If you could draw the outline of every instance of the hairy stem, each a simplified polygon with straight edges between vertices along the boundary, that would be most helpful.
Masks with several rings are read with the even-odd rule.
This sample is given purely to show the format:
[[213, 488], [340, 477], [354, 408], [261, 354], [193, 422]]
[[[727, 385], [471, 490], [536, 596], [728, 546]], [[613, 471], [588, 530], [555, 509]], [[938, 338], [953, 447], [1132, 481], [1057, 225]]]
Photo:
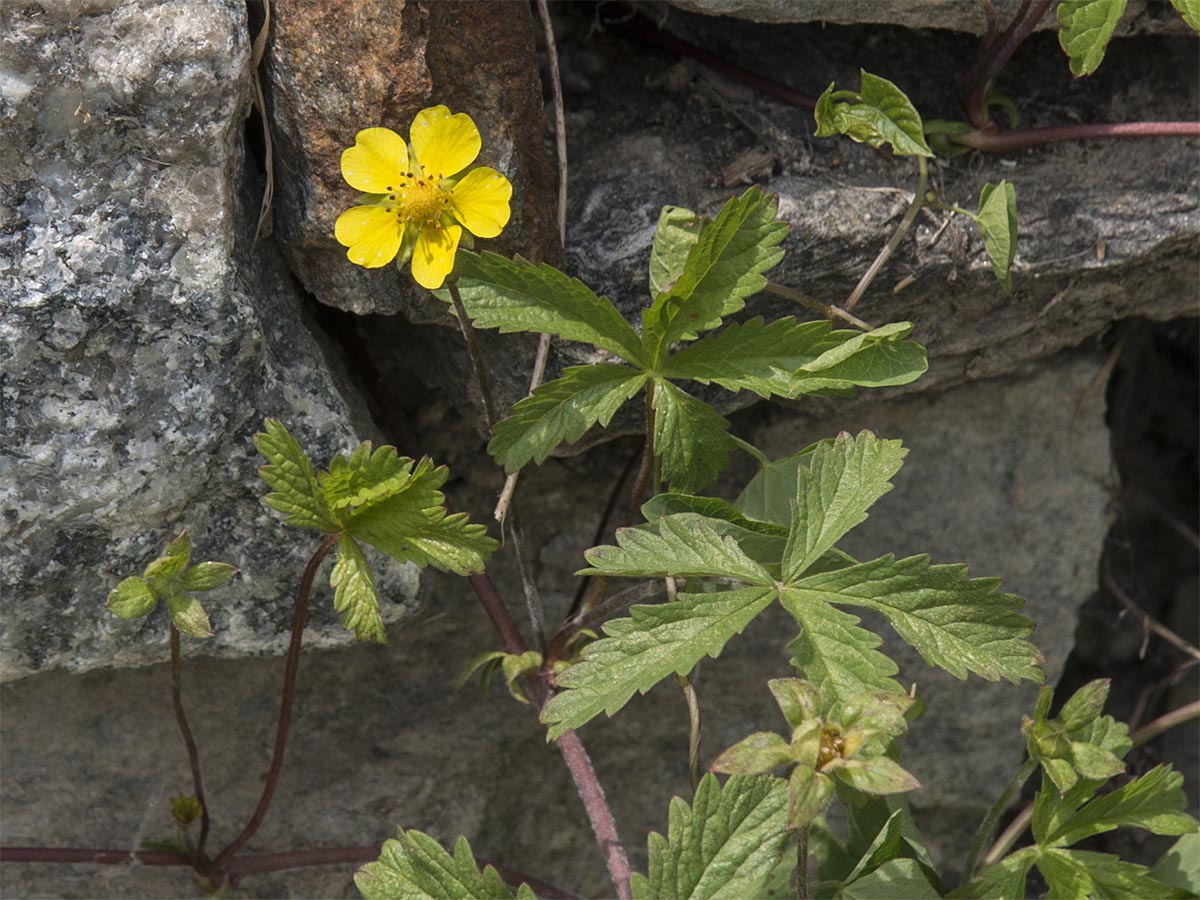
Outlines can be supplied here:
[[1027, 147], [1056, 142], [1123, 137], [1141, 138], [1152, 137], [1200, 137], [1200, 122], [1177, 121], [1145, 122], [1073, 125], [1069, 126], [1053, 126], [1005, 131], [976, 130], [957, 135], [945, 135], [948, 141], [985, 152], [1004, 153]]
[[871, 331], [874, 327], [839, 307], [823, 302], [791, 288], [769, 280], [764, 288], [765, 291], [797, 302], [821, 313], [825, 318], [842, 320], [864, 331]]
[[1031, 758], [1026, 760], [991, 807], [979, 827], [968, 851], [962, 874], [962, 883], [967, 884], [974, 878], [980, 856], [1000, 817], [1029, 777], [1037, 770], [1038, 762]]
[[689, 721], [689, 734], [688, 757], [689, 775], [691, 788], [694, 795], [700, 781], [699, 762], [699, 755], [701, 731], [701, 713], [694, 681], [695, 669], [686, 676], [676, 675], [677, 680], [683, 692], [687, 705]]
[[204, 850], [210, 827], [210, 817], [205, 795], [198, 749], [191, 730], [182, 701], [182, 663], [179, 630], [171, 623], [170, 630], [171, 685], [171, 694], [176, 720], [186, 748], [191, 772], [194, 794], [201, 807], [201, 824], [198, 840], [194, 852], [189, 854], [194, 867], [204, 858]]
[[809, 828], [807, 825], [797, 830], [796, 869], [796, 900], [809, 900], [808, 849]]
[[925, 201], [925, 194], [928, 177], [928, 166], [925, 158], [918, 156], [919, 177], [917, 187], [912, 200], [900, 224], [891, 238], [870, 266], [848, 298], [844, 306], [846, 311], [852, 311], [877, 274], [908, 233]]
[[446, 284], [452, 299], [460, 329], [470, 356], [482, 399], [488, 431], [493, 431], [497, 419], [496, 410], [486, 368], [473, 325], [467, 313], [455, 280], [448, 280]]
[[252, 817], [243, 830], [214, 860], [214, 868], [223, 867], [251, 838], [261, 825], [269, 808], [282, 768], [288, 735], [298, 673], [299, 660], [311, 589], [320, 565], [339, 540], [341, 534], [334, 534], [327, 537], [310, 558], [303, 575], [294, 608], [292, 627], [286, 661], [278, 724], [272, 757], [261, 797]]

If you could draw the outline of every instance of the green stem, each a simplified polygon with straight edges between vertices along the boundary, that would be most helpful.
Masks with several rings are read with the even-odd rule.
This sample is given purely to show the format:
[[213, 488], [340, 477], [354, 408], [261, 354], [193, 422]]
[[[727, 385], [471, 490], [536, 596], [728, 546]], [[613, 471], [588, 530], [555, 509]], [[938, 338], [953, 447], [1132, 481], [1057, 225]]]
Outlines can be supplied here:
[[180, 642], [180, 633], [172, 623], [170, 629], [171, 683], [171, 696], [177, 723], [184, 741], [190, 765], [194, 794], [201, 808], [201, 824], [198, 842], [193, 852], [189, 844], [189, 856], [194, 868], [203, 858], [204, 850], [210, 827], [210, 818], [204, 790], [198, 749], [189, 725], [182, 700], [182, 666]]
[[832, 319], [837, 318], [865, 331], [874, 330], [872, 326], [843, 309], [834, 305], [825, 303], [799, 291], [772, 281], [768, 281], [764, 288], [765, 291], [794, 301], [820, 312], [825, 318]]
[[760, 465], [765, 466], [769, 465], [770, 461], [766, 454], [750, 443], [734, 435], [730, 434], [731, 438], [738, 447], [753, 457]]
[[695, 669], [685, 676], [676, 675], [677, 680], [683, 692], [687, 705], [689, 718], [689, 734], [688, 757], [689, 775], [691, 788], [694, 795], [700, 781], [699, 762], [699, 757], [701, 730], [701, 713], [694, 681]]
[[628, 504], [624, 521], [624, 527], [631, 525], [636, 518], [647, 483], [651, 480], [655, 457], [654, 435], [655, 427], [655, 416], [653, 402], [654, 380], [646, 384], [645, 395], [645, 410], [646, 432], [642, 461]]
[[963, 870], [962, 883], [966, 884], [973, 880], [980, 856], [999, 819], [1026, 781], [1036, 770], [1038, 766], [1037, 760], [1031, 758], [1026, 760], [987, 813], [970, 846]]
[[809, 894], [808, 859], [809, 852], [808, 847], [809, 827], [806, 825], [797, 831], [796, 900], [808, 900]]
[[844, 306], [845, 311], [852, 311], [879, 271], [906, 236], [925, 202], [925, 194], [928, 177], [928, 166], [925, 158], [918, 156], [919, 177], [917, 187], [912, 200], [897, 230], [870, 266], [848, 298]]

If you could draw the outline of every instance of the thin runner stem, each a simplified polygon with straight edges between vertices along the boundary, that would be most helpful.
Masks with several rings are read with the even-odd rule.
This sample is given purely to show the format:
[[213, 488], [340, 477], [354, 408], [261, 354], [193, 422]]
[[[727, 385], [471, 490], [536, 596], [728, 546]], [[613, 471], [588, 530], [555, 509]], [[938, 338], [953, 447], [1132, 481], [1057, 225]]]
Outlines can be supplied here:
[[204, 851], [210, 827], [210, 817], [203, 786], [202, 774], [198, 749], [187, 718], [182, 699], [182, 661], [180, 643], [180, 634], [173, 622], [170, 627], [171, 685], [172, 701], [176, 718], [186, 749], [192, 776], [193, 792], [201, 808], [201, 823], [199, 836], [194, 852], [190, 853], [194, 867], [204, 857]]
[[999, 819], [1026, 781], [1036, 770], [1038, 766], [1037, 760], [1031, 758], [1026, 760], [991, 807], [979, 827], [968, 851], [962, 877], [964, 885], [973, 880], [983, 848], [989, 839]]
[[917, 156], [919, 171], [918, 185], [912, 200], [899, 226], [863, 276], [844, 304], [844, 310], [852, 311], [878, 273], [908, 233], [925, 202], [925, 194], [928, 177], [928, 166], [924, 157]]
[[825, 318], [842, 320], [864, 331], [871, 331], [874, 327], [836, 305], [827, 304], [808, 295], [772, 281], [768, 281], [764, 287], [765, 291], [800, 303], [821, 313]]

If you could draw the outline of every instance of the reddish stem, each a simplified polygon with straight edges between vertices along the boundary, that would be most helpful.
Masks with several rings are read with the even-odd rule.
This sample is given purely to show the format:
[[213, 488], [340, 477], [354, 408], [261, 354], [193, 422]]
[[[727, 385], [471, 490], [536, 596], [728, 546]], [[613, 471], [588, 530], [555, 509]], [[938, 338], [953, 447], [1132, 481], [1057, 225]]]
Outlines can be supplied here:
[[990, 132], [979, 130], [957, 135], [945, 135], [949, 141], [981, 151], [1003, 153], [1035, 145], [1065, 141], [1123, 137], [1200, 137], [1200, 122], [1177, 121], [1072, 125]]
[[204, 850], [210, 827], [210, 817], [204, 790], [198, 749], [191, 730], [182, 701], [182, 667], [180, 641], [180, 633], [172, 623], [170, 629], [171, 679], [171, 695], [176, 718], [187, 752], [192, 778], [194, 794], [201, 808], [201, 823], [198, 841], [192, 856], [192, 865], [197, 866], [204, 858]]
[[973, 67], [967, 77], [969, 93], [964, 105], [968, 120], [976, 127], [982, 127], [986, 117], [986, 96], [992, 82], [1049, 9], [1052, 0], [1040, 0], [1030, 8], [1030, 0], [1023, 0], [1021, 6], [1008, 27], [998, 41], [993, 41], [986, 50], [982, 62]]
[[82, 848], [11, 847], [0, 847], [0, 863], [67, 863], [120, 864], [135, 861], [146, 866], [191, 866], [187, 854], [162, 851], [137, 851], [114, 849]]
[[261, 797], [253, 816], [241, 833], [214, 859], [212, 869], [219, 870], [246, 844], [261, 825], [269, 808], [281, 772], [288, 735], [298, 673], [299, 660], [311, 589], [319, 566], [340, 538], [341, 534], [332, 534], [325, 540], [311, 557], [303, 575], [294, 609], [292, 629], [286, 662], [279, 717], [273, 754]]

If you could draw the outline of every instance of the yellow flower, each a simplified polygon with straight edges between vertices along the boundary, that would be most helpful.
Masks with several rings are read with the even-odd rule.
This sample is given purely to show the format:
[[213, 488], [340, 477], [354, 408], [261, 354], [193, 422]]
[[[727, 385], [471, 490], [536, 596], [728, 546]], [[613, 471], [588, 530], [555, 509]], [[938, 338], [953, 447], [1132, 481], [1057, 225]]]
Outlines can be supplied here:
[[452, 114], [446, 106], [438, 106], [419, 111], [411, 126], [409, 144], [389, 128], [370, 128], [358, 132], [355, 145], [342, 152], [341, 174], [352, 187], [364, 192], [363, 203], [348, 210], [336, 220], [335, 238], [348, 249], [347, 256], [353, 263], [369, 268], [383, 267], [399, 256], [400, 266], [411, 257], [413, 278], [425, 288], [438, 289], [452, 270], [463, 227], [478, 238], [495, 238], [509, 221], [512, 185], [502, 174], [489, 167], [468, 168], [478, 155], [482, 143], [477, 127], [466, 113]]

